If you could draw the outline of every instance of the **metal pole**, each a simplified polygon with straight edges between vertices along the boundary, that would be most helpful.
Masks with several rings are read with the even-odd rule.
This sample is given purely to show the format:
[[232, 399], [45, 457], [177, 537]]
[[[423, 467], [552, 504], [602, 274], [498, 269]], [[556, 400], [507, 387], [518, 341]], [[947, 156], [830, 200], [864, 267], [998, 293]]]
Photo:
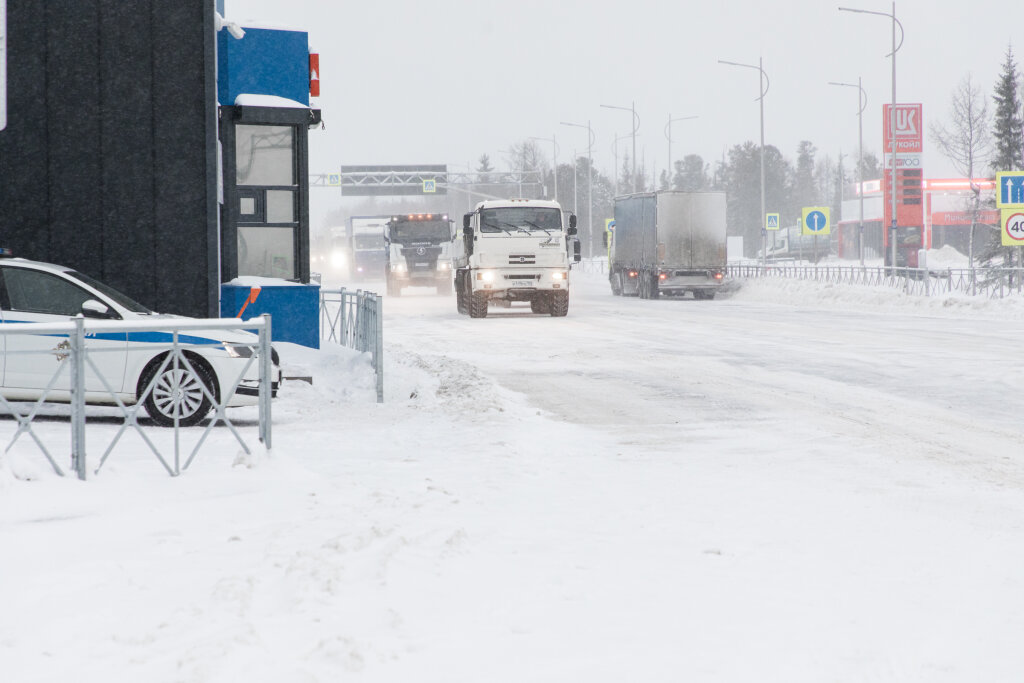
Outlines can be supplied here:
[[76, 472], [79, 479], [84, 481], [86, 477], [85, 418], [85, 374], [84, 370], [85, 360], [85, 351], [84, 318], [80, 316], [74, 318], [75, 328], [69, 339], [71, 363], [69, 370], [72, 374], [71, 379], [71, 391], [72, 395], [71, 412], [72, 436], [72, 467]]
[[593, 208], [592, 185], [592, 147], [594, 139], [590, 121], [588, 120], [587, 128], [588, 132], [588, 250], [587, 248], [588, 258], [592, 258], [593, 254]]
[[863, 101], [858, 113], [858, 129], [859, 143], [858, 166], [859, 202], [859, 254], [860, 266], [864, 266], [864, 196], [863, 175], [863, 129], [862, 122], [863, 112], [866, 107], [867, 101], [866, 94], [862, 87], [862, 78], [858, 77], [859, 100], [863, 95]]
[[893, 148], [892, 193], [892, 225], [889, 239], [892, 244], [892, 251], [893, 267], [896, 268], [896, 227], [898, 223], [896, 219], [896, 0], [893, 0], [893, 98], [892, 107], [889, 112], [889, 138]]
[[632, 148], [633, 160], [633, 192], [636, 193], [637, 189], [637, 174], [636, 161], [637, 157], [636, 146], [636, 136], [639, 126], [635, 109], [635, 100], [631, 104], [631, 110], [633, 118]]
[[[762, 266], [766, 267], [767, 246], [765, 221], [766, 207], [765, 184], [765, 159], [764, 136], [764, 91], [759, 98], [760, 108], [760, 172], [761, 194], [760, 216], [762, 241]], [[763, 65], [763, 58], [759, 57], [759, 90], [763, 83], [764, 74]]]
[[271, 314], [261, 314], [264, 325], [259, 331], [259, 344], [260, 380], [258, 393], [259, 407], [259, 429], [260, 439], [266, 450], [270, 451], [272, 444], [271, 426], [272, 420], [271, 410], [272, 398], [272, 380], [273, 376], [272, 367], [271, 338]]
[[699, 118], [696, 116], [691, 116], [672, 118], [671, 114], [669, 114], [669, 118], [665, 128], [665, 134], [668, 140], [669, 165], [668, 166], [669, 188], [672, 189], [673, 185], [674, 169], [673, 165], [672, 152], [671, 123], [678, 121], [689, 120]]

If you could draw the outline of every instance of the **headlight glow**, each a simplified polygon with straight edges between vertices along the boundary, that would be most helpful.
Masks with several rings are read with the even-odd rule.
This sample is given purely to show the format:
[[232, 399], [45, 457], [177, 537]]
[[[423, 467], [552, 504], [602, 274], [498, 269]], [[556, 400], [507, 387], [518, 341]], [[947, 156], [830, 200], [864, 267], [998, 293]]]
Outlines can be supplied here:
[[494, 271], [477, 271], [477, 279], [486, 282], [494, 282]]
[[555, 280], [566, 280], [567, 278], [567, 274], [563, 272], [556, 272], [552, 274], [552, 279]]
[[330, 256], [330, 262], [333, 267], [338, 268], [345, 266], [345, 256], [344, 252], [340, 251], [333, 251]]

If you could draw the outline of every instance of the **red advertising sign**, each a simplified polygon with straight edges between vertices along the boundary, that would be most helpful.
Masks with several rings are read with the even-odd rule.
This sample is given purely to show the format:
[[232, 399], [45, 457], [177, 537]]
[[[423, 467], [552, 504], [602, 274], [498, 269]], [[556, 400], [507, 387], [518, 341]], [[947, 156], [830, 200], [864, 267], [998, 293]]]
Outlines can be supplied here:
[[897, 154], [908, 153], [921, 154], [923, 146], [923, 135], [922, 104], [895, 104], [895, 117], [890, 116], [892, 105], [886, 103], [883, 107], [884, 119], [883, 127], [884, 133], [884, 148], [886, 153], [891, 153], [893, 141], [895, 140]]

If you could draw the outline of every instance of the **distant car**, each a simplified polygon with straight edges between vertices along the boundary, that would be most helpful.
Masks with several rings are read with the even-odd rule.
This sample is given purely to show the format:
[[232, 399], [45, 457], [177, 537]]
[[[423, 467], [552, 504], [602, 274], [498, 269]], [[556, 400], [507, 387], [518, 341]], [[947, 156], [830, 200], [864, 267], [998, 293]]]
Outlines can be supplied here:
[[[122, 293], [90, 277], [62, 266], [16, 258], [0, 258], [0, 322], [65, 322], [81, 313], [85, 318], [130, 321], [180, 317], [154, 313]], [[187, 345], [184, 352], [196, 373], [169, 364], [162, 370], [143, 405], [154, 422], [166, 426], [174, 425], [176, 411], [180, 426], [195, 425], [209, 413], [213, 405], [198, 383], [203, 382], [217, 400], [230, 390], [256, 349], [257, 335], [243, 331], [203, 330], [201, 336], [182, 333], [178, 340]], [[86, 346], [90, 358], [120, 400], [129, 405], [137, 403], [167, 355], [171, 332], [101, 333], [87, 337]], [[0, 335], [0, 392], [9, 401], [32, 401], [41, 398], [55, 373], [68, 340], [52, 335]], [[258, 369], [254, 361], [226, 405], [230, 407], [257, 404], [259, 384]], [[85, 374], [85, 402], [95, 405], [117, 404], [95, 371], [87, 363]], [[45, 400], [56, 402], [70, 402], [70, 373], [64, 370]], [[272, 392], [275, 396], [280, 376], [278, 355], [273, 351]]]

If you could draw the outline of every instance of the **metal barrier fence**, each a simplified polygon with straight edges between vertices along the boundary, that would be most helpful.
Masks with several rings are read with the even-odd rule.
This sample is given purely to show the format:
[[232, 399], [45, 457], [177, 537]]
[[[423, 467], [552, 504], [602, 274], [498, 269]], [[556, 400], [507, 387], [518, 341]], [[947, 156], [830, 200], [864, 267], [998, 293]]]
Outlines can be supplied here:
[[361, 352], [368, 352], [372, 354], [372, 363], [376, 379], [377, 403], [383, 402], [383, 310], [382, 297], [376, 293], [360, 290], [339, 289], [320, 289], [320, 333], [321, 339], [334, 342]]
[[583, 259], [579, 262], [571, 264], [571, 269], [583, 273], [602, 274], [606, 274], [608, 270], [608, 258], [603, 256]]
[[[70, 391], [71, 468], [81, 480], [86, 479], [87, 469], [85, 397], [86, 390], [85, 371], [88, 366], [104, 388], [100, 392], [94, 385], [88, 391], [104, 395], [103, 404], [118, 408], [124, 420], [116, 435], [106, 448], [95, 470], [99, 472], [128, 428], [134, 428], [170, 475], [177, 476], [192, 463], [214, 426], [221, 422], [230, 430], [247, 455], [252, 452], [224, 411], [254, 362], [258, 365], [259, 439], [267, 449], [271, 449], [271, 398], [272, 394], [271, 325], [269, 314], [246, 321], [231, 319], [164, 319], [129, 323], [121, 321], [74, 318], [65, 323], [0, 323], [0, 337], [6, 351], [6, 368], [10, 371], [17, 356], [52, 355], [58, 360], [56, 369], [38, 398], [24, 414], [0, 393], [0, 408], [13, 416], [18, 426], [3, 452], [8, 453], [22, 435], [26, 434], [34, 441], [57, 474], [64, 477], [64, 472], [33, 427], [33, 421], [52, 393]], [[224, 377], [220, 383], [225, 388], [219, 400], [206, 382], [199, 380], [198, 384], [215, 413], [182, 466], [179, 416], [180, 392], [175, 392], [172, 400], [174, 445], [172, 466], [138, 423], [138, 414], [166, 369], [180, 370], [196, 378], [200, 377], [185, 351], [215, 347], [213, 342], [202, 343], [181, 341], [180, 332], [205, 330], [245, 330], [258, 332], [258, 341], [249, 346], [251, 352], [236, 377]], [[121, 350], [86, 347], [86, 339], [107, 337], [131, 332], [170, 333], [172, 342], [165, 344], [146, 342], [143, 350], [148, 354], [167, 351], [144, 390], [130, 406], [124, 403], [94, 359], [94, 355], [117, 352]], [[50, 349], [11, 350], [10, 337], [32, 335], [66, 339]], [[69, 373], [68, 390], [56, 387], [65, 370]], [[237, 348], [248, 345], [232, 341], [231, 346]], [[126, 344], [125, 353], [136, 351]]]
[[1024, 268], [962, 268], [928, 269], [857, 266], [774, 264], [763, 265], [747, 264], [731, 264], [727, 266], [727, 274], [736, 278], [779, 278], [798, 279], [837, 284], [848, 284], [889, 287], [902, 290], [907, 294], [934, 296], [958, 292], [973, 296], [983, 296], [989, 298], [1001, 298], [1024, 293]]

